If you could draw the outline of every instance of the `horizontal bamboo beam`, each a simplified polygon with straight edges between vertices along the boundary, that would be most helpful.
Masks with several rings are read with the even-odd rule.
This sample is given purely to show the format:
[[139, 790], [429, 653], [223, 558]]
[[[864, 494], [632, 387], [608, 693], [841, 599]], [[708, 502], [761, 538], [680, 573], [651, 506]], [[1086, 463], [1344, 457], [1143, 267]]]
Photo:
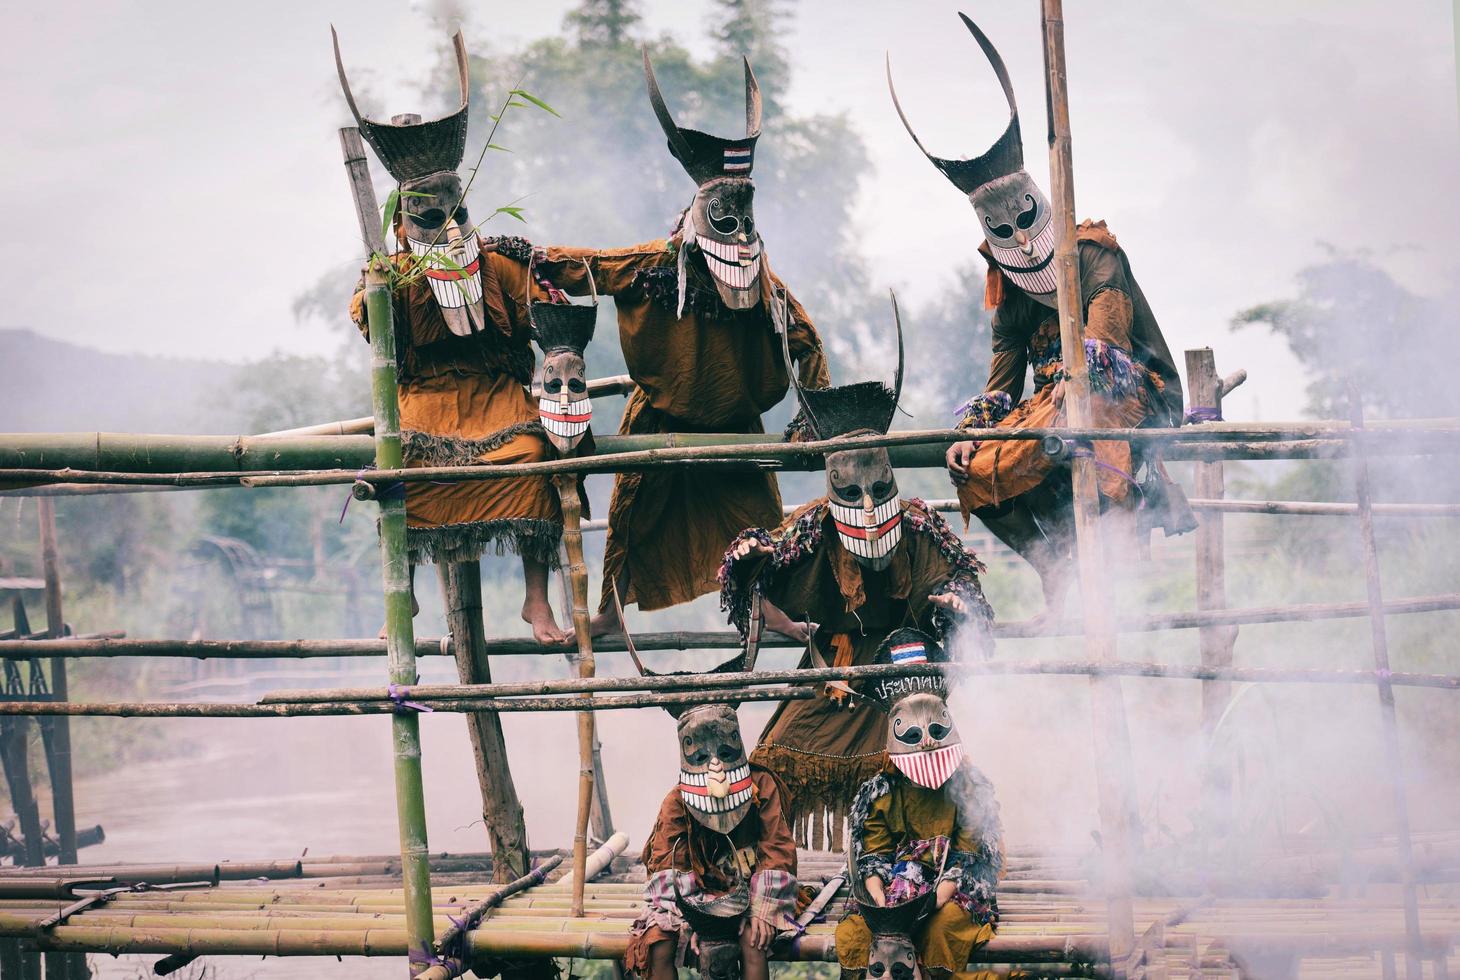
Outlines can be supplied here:
[[[17, 660], [43, 656], [78, 658], [144, 657], [211, 659], [303, 659], [384, 656], [385, 642], [377, 639], [341, 640], [248, 640], [80, 639], [75, 637], [50, 640], [0, 640], [0, 660]], [[1116, 623], [1121, 632], [1146, 632], [1171, 629], [1191, 629], [1214, 625], [1247, 625], [1365, 617], [1370, 614], [1366, 602], [1297, 604], [1218, 610], [1178, 612], [1123, 618]], [[734, 631], [671, 631], [635, 634], [635, 648], [640, 651], [734, 650], [742, 644]], [[1042, 621], [1017, 621], [993, 625], [995, 639], [1026, 639], [1079, 634], [1083, 628], [1078, 620], [1050, 624]], [[1460, 609], [1460, 592], [1385, 601], [1385, 615], [1415, 614]], [[486, 641], [490, 655], [554, 655], [574, 652], [572, 645], [540, 645], [530, 638], [497, 638]], [[416, 656], [454, 655], [450, 636], [416, 641]], [[595, 638], [595, 653], [625, 652], [627, 648], [621, 635]], [[769, 632], [762, 641], [762, 648], [802, 648], [804, 644]]]
[[[208, 702], [110, 702], [0, 701], [0, 716], [32, 716], [173, 717], [238, 718], [392, 714], [399, 710], [412, 711], [410, 706], [399, 708], [391, 701], [336, 702], [325, 704], [247, 704]], [[432, 701], [427, 710], [453, 713], [486, 711], [507, 712], [618, 710], [730, 701], [745, 702], [808, 700], [818, 696], [815, 687], [750, 690], [733, 689], [679, 694], [624, 695], [620, 697], [580, 698], [469, 699]]]
[[[669, 462], [750, 460], [817, 468], [822, 453], [856, 447], [921, 447], [901, 460], [894, 452], [894, 466], [940, 465], [945, 445], [964, 439], [995, 441], [1053, 438], [1169, 444], [1167, 458], [1181, 458], [1176, 449], [1206, 443], [1223, 444], [1222, 452], [1241, 453], [1243, 446], [1265, 443], [1316, 443], [1300, 451], [1321, 454], [1333, 448], [1315, 444], [1363, 439], [1371, 451], [1450, 452], [1460, 447], [1460, 419], [1391, 420], [1360, 431], [1341, 421], [1253, 425], [1218, 423], [1172, 429], [1047, 428], [913, 431], [794, 444], [763, 434], [686, 433], [598, 437], [596, 456], [511, 466], [423, 467], [406, 472], [383, 470], [365, 474], [370, 483], [402, 479], [472, 479], [567, 472], [607, 472], [637, 465], [659, 466]], [[101, 433], [51, 433], [47, 434], [0, 434], [0, 482], [138, 483], [124, 477], [147, 474], [160, 485], [224, 485], [241, 477], [250, 486], [317, 485], [354, 482], [355, 475], [373, 460], [373, 441], [364, 435], [294, 437], [133, 435]]]
[[[1197, 498], [1188, 500], [1193, 510], [1215, 512], [1304, 516], [1355, 516], [1358, 512], [1357, 504], [1329, 502], [1236, 500], [1232, 499], [1210, 500]], [[1434, 503], [1393, 503], [1371, 505], [1375, 516], [1403, 518], [1460, 517], [1460, 504]]]

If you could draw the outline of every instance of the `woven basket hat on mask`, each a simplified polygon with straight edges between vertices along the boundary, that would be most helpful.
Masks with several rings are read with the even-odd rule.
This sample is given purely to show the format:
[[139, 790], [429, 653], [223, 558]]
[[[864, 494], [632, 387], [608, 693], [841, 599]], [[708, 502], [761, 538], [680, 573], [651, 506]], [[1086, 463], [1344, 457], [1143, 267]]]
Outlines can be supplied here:
[[1003, 133], [985, 153], [969, 159], [945, 159], [929, 153], [915, 133], [897, 97], [888, 60], [888, 83], [894, 105], [911, 138], [934, 166], [971, 201], [978, 215], [992, 260], [1009, 280], [1042, 304], [1055, 306], [1055, 273], [1052, 265], [1055, 231], [1052, 208], [1046, 196], [1024, 168], [1019, 117], [1010, 76], [995, 46], [970, 18], [960, 13], [961, 19], [994, 69], [1010, 113]]
[[[841, 545], [861, 564], [876, 571], [889, 565], [902, 536], [902, 509], [895, 478], [886, 448], [865, 448], [826, 453], [828, 505]], [[895, 294], [892, 301], [898, 355], [894, 387], [873, 380], [823, 389], [803, 389], [798, 382], [787, 339], [784, 295], [779, 290], [773, 300], [773, 320], [782, 337], [783, 354], [800, 406], [800, 420], [817, 441], [860, 435], [886, 434], [896, 413], [904, 375], [903, 334]]]
[[534, 302], [528, 307], [533, 336], [545, 355], [540, 378], [539, 411], [544, 429], [553, 445], [561, 452], [567, 453], [576, 448], [591, 424], [592, 404], [588, 393], [584, 353], [593, 336], [597, 315], [596, 301], [592, 306], [569, 303]]
[[384, 123], [367, 117], [358, 108], [344, 68], [337, 35], [331, 27], [335, 60], [342, 91], [361, 134], [399, 185], [400, 195], [395, 215], [396, 231], [401, 243], [418, 264], [449, 332], [467, 338], [486, 329], [486, 319], [479, 239], [465, 204], [463, 184], [457, 173], [465, 151], [469, 103], [468, 65], [464, 39], [459, 31], [453, 37], [457, 74], [459, 105], [454, 112], [429, 121], [416, 114], [399, 114]]
[[[676, 719], [680, 764], [679, 793], [687, 812], [696, 822], [718, 833], [727, 834], [749, 814], [756, 801], [748, 756], [745, 748], [737, 712], [738, 700], [729, 695], [720, 701], [690, 705], [668, 705], [664, 708]], [[754, 671], [763, 623], [759, 596], [753, 600], [751, 622], [742, 652], [707, 672], [686, 671], [656, 672], [644, 667], [627, 628], [616, 586], [611, 591], [619, 621], [624, 624], [626, 647], [641, 677], [696, 676]]]

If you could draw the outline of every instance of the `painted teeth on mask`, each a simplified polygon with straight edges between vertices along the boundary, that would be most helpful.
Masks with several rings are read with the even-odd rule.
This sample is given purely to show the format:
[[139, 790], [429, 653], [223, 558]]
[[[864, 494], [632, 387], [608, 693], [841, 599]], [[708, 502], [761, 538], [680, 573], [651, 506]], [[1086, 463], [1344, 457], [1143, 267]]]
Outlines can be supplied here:
[[695, 242], [707, 256], [707, 266], [713, 277], [731, 288], [746, 289], [754, 283], [760, 271], [761, 255], [759, 239], [752, 246], [754, 252], [748, 265], [742, 266], [739, 259], [739, 245], [701, 237]]

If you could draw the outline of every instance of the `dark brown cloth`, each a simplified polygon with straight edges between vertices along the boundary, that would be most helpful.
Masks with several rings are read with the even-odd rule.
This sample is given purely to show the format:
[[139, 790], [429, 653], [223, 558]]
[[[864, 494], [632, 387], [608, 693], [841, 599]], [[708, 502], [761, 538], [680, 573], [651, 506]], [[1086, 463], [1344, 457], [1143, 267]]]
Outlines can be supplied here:
[[[783, 400], [789, 385], [780, 338], [774, 331], [768, 311], [772, 284], [782, 284], [764, 265], [762, 303], [747, 311], [731, 311], [719, 305], [701, 257], [689, 259], [687, 294], [695, 297], [678, 316], [673, 293], [677, 294], [678, 241], [671, 238], [609, 251], [551, 246], [534, 269], [566, 291], [580, 296], [589, 292], [588, 269], [598, 293], [614, 296], [622, 348], [629, 372], [638, 387], [629, 400], [620, 434], [692, 432], [763, 433], [760, 415]], [[610, 606], [609, 584], [627, 567], [630, 581], [622, 601], [650, 611], [686, 602], [717, 588], [715, 576], [727, 542], [744, 526], [778, 522], [781, 504], [775, 475], [759, 471], [680, 469], [617, 475], [610, 507], [601, 609]], [[789, 344], [803, 386], [826, 387], [830, 380], [819, 336], [800, 303], [789, 297]]]

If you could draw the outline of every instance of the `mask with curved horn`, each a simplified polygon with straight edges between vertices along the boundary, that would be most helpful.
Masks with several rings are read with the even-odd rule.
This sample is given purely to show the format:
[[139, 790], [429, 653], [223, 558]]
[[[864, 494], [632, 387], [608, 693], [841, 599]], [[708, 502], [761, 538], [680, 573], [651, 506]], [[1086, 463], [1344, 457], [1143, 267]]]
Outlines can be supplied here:
[[1055, 276], [1051, 265], [1054, 247], [1053, 212], [1047, 197], [1024, 169], [1019, 118], [1011, 80], [1004, 62], [991, 41], [972, 20], [960, 12], [960, 16], [994, 70], [1004, 94], [1010, 115], [1005, 131], [983, 155], [969, 159], [946, 159], [930, 154], [913, 129], [899, 101], [893, 82], [889, 57], [887, 65], [888, 86], [897, 113], [918, 148], [959, 190], [968, 195], [980, 220], [991, 260], [1015, 286], [1047, 306], [1055, 306]]
[[744, 59], [746, 135], [732, 140], [676, 125], [657, 82], [646, 47], [643, 52], [645, 78], [651, 105], [666, 136], [671, 152], [699, 187], [684, 217], [680, 253], [682, 289], [684, 284], [684, 262], [692, 250], [701, 254], [723, 304], [730, 310], [752, 309], [761, 300], [762, 244], [753, 216], [754, 187], [751, 178], [756, 143], [761, 133], [762, 97], [748, 59]]
[[337, 33], [331, 28], [336, 66], [342, 91], [362, 135], [397, 182], [402, 192], [396, 216], [398, 238], [425, 270], [425, 279], [449, 332], [462, 338], [482, 332], [486, 325], [479, 240], [465, 204], [462, 181], [455, 171], [463, 158], [467, 130], [469, 99], [468, 65], [463, 35], [458, 31], [453, 37], [458, 79], [460, 106], [453, 112], [436, 120], [424, 121], [417, 114], [399, 114], [386, 124], [366, 117], [358, 109], [343, 64]]

